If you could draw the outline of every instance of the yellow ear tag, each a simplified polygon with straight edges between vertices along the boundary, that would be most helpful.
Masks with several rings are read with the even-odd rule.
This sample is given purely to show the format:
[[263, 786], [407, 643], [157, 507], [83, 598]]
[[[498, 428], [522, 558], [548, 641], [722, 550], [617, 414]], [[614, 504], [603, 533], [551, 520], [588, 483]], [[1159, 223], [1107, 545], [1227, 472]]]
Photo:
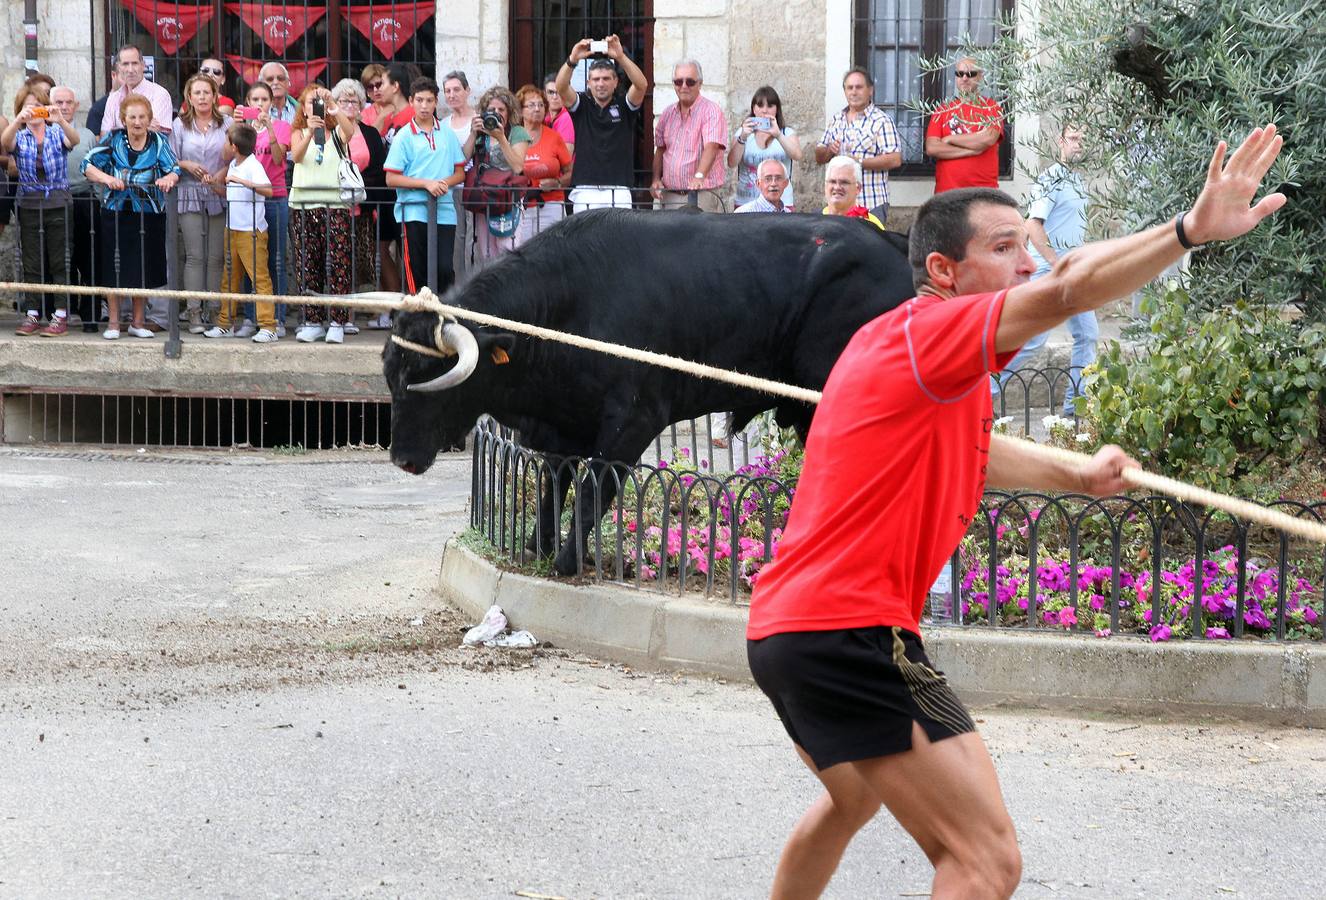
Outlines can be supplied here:
[[508, 355], [504, 349], [500, 347], [494, 347], [491, 352], [491, 357], [494, 364], [501, 365], [509, 363], [510, 359]]

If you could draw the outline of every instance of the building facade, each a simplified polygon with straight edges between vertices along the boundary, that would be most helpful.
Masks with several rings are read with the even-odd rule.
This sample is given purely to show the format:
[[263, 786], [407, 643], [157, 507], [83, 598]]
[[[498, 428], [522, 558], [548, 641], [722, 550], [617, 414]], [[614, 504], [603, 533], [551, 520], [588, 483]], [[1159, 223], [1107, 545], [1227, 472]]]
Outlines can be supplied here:
[[[228, 63], [228, 95], [237, 96], [264, 60], [279, 59], [291, 68], [294, 84], [354, 75], [369, 61], [413, 62], [428, 74], [464, 69], [476, 93], [497, 82], [515, 87], [555, 70], [576, 39], [615, 31], [655, 85], [648, 112], [652, 117], [676, 99], [669, 79], [674, 61], [693, 57], [704, 66], [704, 94], [723, 105], [733, 128], [747, 112], [753, 91], [771, 83], [783, 98], [785, 119], [800, 134], [807, 158], [793, 173], [798, 207], [813, 210], [821, 200], [822, 169], [814, 165], [811, 149], [831, 115], [842, 107], [841, 76], [852, 65], [865, 65], [876, 77], [876, 101], [893, 116], [903, 141], [904, 166], [891, 176], [895, 225], [932, 193], [933, 168], [923, 155], [924, 119], [907, 106], [918, 98], [937, 100], [952, 92], [951, 78], [920, 78], [919, 59], [952, 53], [965, 33], [979, 41], [991, 39], [1001, 17], [1013, 13], [1015, 0], [786, 0], [778, 5], [746, 0], [454, 0], [289, 2], [216, 0], [13, 0], [0, 6], [0, 50], [4, 63], [0, 92], [11, 98], [31, 64], [76, 89], [85, 107], [107, 90], [110, 55], [119, 44], [134, 43], [149, 57], [155, 79], [175, 92], [204, 56], [219, 56]], [[1012, 140], [1001, 165], [1001, 183], [1017, 195], [1021, 189]], [[648, 171], [651, 134], [641, 131], [636, 167]], [[1022, 120], [1013, 133], [1037, 126]]]

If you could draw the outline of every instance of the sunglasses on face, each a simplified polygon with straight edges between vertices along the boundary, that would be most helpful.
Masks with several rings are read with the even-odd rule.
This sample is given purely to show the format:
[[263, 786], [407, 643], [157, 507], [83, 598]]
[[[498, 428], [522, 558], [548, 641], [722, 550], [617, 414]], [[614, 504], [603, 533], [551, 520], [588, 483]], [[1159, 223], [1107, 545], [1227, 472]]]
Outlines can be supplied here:
[[199, 72], [211, 76], [218, 76], [223, 74], [223, 70], [219, 68], [201, 67]]
[[368, 89], [371, 91], [380, 90], [382, 86], [382, 81], [377, 81], [369, 84]]
[[699, 83], [697, 79], [689, 78], [674, 78], [673, 83], [675, 87], [694, 87]]
[[981, 76], [981, 71], [977, 70], [955, 70], [955, 75], [960, 78], [975, 78]]

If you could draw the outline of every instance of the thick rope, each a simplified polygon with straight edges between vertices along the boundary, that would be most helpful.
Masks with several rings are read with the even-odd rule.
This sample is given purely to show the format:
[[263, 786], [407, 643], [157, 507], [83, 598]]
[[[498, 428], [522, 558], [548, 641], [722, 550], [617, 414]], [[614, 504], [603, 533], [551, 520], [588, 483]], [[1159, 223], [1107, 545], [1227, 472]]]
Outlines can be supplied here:
[[[345, 296], [296, 296], [151, 289], [110, 290], [104, 287], [0, 282], [0, 293], [65, 293], [77, 296], [94, 296], [112, 293], [121, 296], [138, 296], [182, 300], [190, 299], [328, 305], [368, 309], [431, 312], [585, 349], [752, 389], [759, 392], [817, 405], [823, 396], [819, 391], [714, 367], [673, 356], [584, 337], [441, 303], [427, 288], [415, 296], [401, 295], [399, 300]], [[1284, 512], [1146, 471], [1136, 466], [1123, 471], [1123, 480], [1135, 486], [1161, 493], [1184, 501], [1216, 508], [1241, 518], [1326, 545], [1326, 523], [1293, 517]], [[1091, 463], [1091, 455], [996, 434], [991, 440], [1062, 464], [1078, 467]], [[431, 348], [393, 336], [398, 345], [432, 356], [447, 356], [439, 322], [434, 334], [437, 348]]]

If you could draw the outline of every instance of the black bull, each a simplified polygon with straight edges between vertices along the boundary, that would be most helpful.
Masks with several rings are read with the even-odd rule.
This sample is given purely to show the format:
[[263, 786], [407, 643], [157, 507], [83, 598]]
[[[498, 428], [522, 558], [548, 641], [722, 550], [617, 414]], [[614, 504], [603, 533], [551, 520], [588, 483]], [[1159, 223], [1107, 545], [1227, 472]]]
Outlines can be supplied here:
[[[446, 303], [569, 333], [651, 350], [814, 389], [822, 388], [834, 363], [857, 328], [913, 296], [911, 273], [899, 235], [884, 235], [865, 221], [814, 215], [727, 215], [599, 210], [573, 216], [493, 264], [443, 298]], [[558, 343], [460, 323], [447, 328], [463, 351], [460, 362], [428, 356], [387, 341], [383, 369], [392, 393], [392, 461], [410, 473], [423, 473], [441, 449], [460, 443], [482, 413], [519, 430], [524, 445], [552, 456], [634, 462], [670, 423], [728, 410], [739, 428], [762, 410], [775, 406], [779, 423], [807, 434], [814, 410], [806, 404]], [[431, 312], [398, 315], [393, 334], [432, 347], [438, 320]], [[561, 498], [546, 486], [540, 501], [541, 553], [551, 553], [555, 510], [564, 498], [568, 479], [561, 479]], [[555, 562], [558, 573], [575, 573], [583, 547], [568, 539]], [[580, 521], [593, 522], [594, 492], [578, 490]], [[599, 478], [601, 509], [609, 509], [615, 491], [611, 478]], [[430, 391], [454, 367], [460, 384]]]

